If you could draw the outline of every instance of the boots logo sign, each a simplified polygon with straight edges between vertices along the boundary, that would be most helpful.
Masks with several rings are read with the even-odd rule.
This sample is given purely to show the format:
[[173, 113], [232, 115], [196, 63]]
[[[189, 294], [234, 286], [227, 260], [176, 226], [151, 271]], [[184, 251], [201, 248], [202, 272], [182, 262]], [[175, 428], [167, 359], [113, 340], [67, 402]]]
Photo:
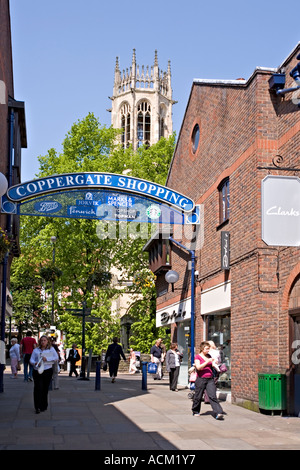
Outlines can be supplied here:
[[191, 300], [190, 298], [183, 301], [173, 304], [168, 307], [161, 309], [156, 312], [156, 327], [165, 326], [169, 324], [180, 322], [191, 318]]
[[300, 246], [300, 179], [296, 177], [267, 175], [262, 181], [262, 239], [267, 245], [282, 246]]

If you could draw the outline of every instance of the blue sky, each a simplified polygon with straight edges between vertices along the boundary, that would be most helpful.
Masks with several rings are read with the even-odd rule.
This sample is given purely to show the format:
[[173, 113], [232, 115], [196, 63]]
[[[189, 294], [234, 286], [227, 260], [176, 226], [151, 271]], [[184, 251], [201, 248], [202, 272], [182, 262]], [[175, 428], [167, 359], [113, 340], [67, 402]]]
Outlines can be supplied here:
[[249, 78], [256, 66], [275, 67], [281, 64], [300, 40], [296, 6], [291, 6], [287, 12], [280, 0], [253, 0], [249, 2], [234, 0], [221, 1], [187, 0], [152, 0], [147, 2], [116, 0], [10, 0], [12, 35], [15, 99], [25, 102], [28, 148], [22, 150], [22, 182], [33, 179], [38, 170], [37, 156], [46, 154], [51, 147], [61, 152], [61, 145], [72, 124], [92, 111], [102, 124], [109, 126], [111, 117], [107, 110], [112, 105], [108, 97], [112, 95], [115, 62], [118, 55], [121, 70], [130, 67], [134, 47], [138, 65], [153, 65], [155, 48], [157, 49], [159, 66], [162, 70], [167, 70], [168, 60], [171, 61], [173, 99], [179, 102], [173, 107], [173, 127], [178, 135], [194, 78], [224, 79]]

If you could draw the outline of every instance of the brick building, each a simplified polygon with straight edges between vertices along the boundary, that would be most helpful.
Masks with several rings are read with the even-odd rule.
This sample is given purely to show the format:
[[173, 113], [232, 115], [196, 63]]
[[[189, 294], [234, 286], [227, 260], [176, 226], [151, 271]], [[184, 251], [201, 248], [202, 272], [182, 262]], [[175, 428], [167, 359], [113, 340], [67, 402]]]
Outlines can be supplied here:
[[[14, 100], [14, 92], [10, 17], [9, 0], [1, 0], [0, 5], [0, 114], [0, 173], [5, 176], [9, 186], [20, 183], [21, 173], [21, 148], [27, 148], [24, 102]], [[18, 216], [0, 213], [0, 227], [9, 234], [12, 240], [11, 248], [8, 256], [4, 256], [2, 251], [0, 274], [1, 288], [0, 304], [1, 306], [1, 327], [0, 350], [0, 391], [2, 391], [3, 364], [5, 363], [4, 350], [5, 328], [5, 320], [11, 313], [11, 299], [9, 291], [10, 268], [13, 256], [18, 256], [19, 252], [19, 221]]]
[[[300, 408], [299, 368], [296, 360], [292, 361], [292, 343], [300, 338], [300, 241], [293, 246], [268, 243], [262, 240], [262, 182], [267, 175], [297, 177], [300, 170], [300, 90], [295, 90], [299, 84], [289, 74], [299, 63], [300, 42], [278, 68], [256, 68], [250, 78], [234, 80], [194, 80], [170, 169], [166, 185], [185, 194], [199, 204], [204, 218], [203, 230], [204, 240], [196, 249], [195, 304], [195, 342], [196, 350], [202, 340], [213, 339], [223, 353], [229, 371], [222, 377], [223, 385], [231, 389], [232, 402], [250, 403], [255, 408], [258, 403], [258, 373], [271, 373], [284, 374], [287, 378], [287, 390], [288, 411], [298, 415]], [[188, 312], [191, 294], [190, 257], [188, 252], [161, 237], [149, 242], [147, 246], [153, 266], [153, 251], [156, 246], [155, 271], [157, 275], [157, 313], [177, 312], [177, 319], [173, 316], [172, 326], [173, 336], [187, 354], [190, 323]], [[173, 291], [164, 279], [165, 272], [170, 268], [179, 272], [180, 278]], [[185, 246], [192, 246], [184, 233], [178, 239]], [[188, 365], [187, 361], [182, 378], [184, 384]], [[294, 218], [297, 222], [300, 211], [293, 211]], [[290, 92], [276, 93], [279, 88], [286, 90], [292, 88]], [[282, 211], [281, 215], [291, 215], [291, 211]], [[227, 245], [229, 258], [224, 257], [225, 251]], [[179, 318], [184, 309], [188, 314]], [[282, 227], [287, 218], [282, 216]], [[276, 79], [284, 82], [276, 85]]]

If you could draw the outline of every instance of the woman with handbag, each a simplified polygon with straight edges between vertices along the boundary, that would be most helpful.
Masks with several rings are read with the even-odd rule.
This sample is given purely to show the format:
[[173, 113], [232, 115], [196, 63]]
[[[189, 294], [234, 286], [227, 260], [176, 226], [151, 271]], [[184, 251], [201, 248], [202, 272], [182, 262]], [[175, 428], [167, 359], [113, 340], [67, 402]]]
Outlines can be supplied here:
[[35, 410], [37, 414], [46, 410], [48, 406], [48, 392], [50, 383], [52, 378], [53, 370], [52, 366], [59, 358], [57, 353], [51, 343], [51, 339], [44, 335], [39, 340], [38, 347], [33, 350], [30, 361], [34, 368], [33, 372], [34, 388], [34, 402]]
[[178, 344], [173, 342], [170, 346], [170, 348], [167, 352], [166, 357], [166, 369], [168, 373], [169, 371], [169, 380], [170, 390], [174, 391], [178, 391], [177, 386], [180, 369], [180, 363], [182, 356], [178, 350]]
[[197, 378], [195, 382], [195, 391], [192, 408], [192, 412], [194, 416], [200, 416], [200, 411], [202, 395], [206, 389], [208, 397], [214, 413], [216, 419], [222, 419], [224, 412], [216, 396], [216, 386], [214, 380], [213, 371], [213, 367], [215, 367], [215, 362], [213, 358], [209, 355], [210, 348], [210, 344], [205, 341], [200, 344], [200, 350], [199, 354], [195, 356], [195, 366], [197, 373]]
[[125, 362], [126, 358], [123, 351], [122, 346], [118, 344], [118, 339], [119, 338], [115, 337], [113, 339], [113, 343], [109, 345], [105, 356], [105, 362], [108, 363], [110, 377], [112, 378], [112, 383], [114, 383], [117, 376], [119, 364], [121, 357], [121, 355]]

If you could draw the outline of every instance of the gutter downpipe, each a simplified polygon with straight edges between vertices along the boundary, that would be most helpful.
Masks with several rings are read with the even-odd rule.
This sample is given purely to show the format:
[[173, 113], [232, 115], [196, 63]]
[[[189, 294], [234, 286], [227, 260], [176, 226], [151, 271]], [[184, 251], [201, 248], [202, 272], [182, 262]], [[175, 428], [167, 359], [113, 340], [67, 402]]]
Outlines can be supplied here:
[[[2, 278], [1, 313], [1, 328], [0, 345], [1, 353], [0, 364], [0, 393], [3, 393], [4, 390], [3, 379], [5, 364], [5, 360], [3, 362], [2, 359], [5, 359], [5, 323], [6, 303], [7, 274], [8, 260], [9, 256], [9, 252], [8, 250], [2, 262]], [[11, 109], [10, 118], [9, 117], [10, 127], [9, 157], [9, 160], [8, 187], [12, 186], [12, 164], [13, 150], [14, 128], [14, 111], [15, 110]], [[6, 229], [7, 233], [11, 233], [11, 215], [8, 213], [6, 221]]]
[[195, 250], [191, 250], [186, 247], [179, 242], [175, 240], [171, 237], [169, 237], [169, 240], [173, 243], [177, 245], [190, 253], [191, 257], [191, 365], [195, 364], [194, 363], [195, 347], [195, 330], [194, 332], [195, 327], [195, 323], [194, 319], [195, 315]]

